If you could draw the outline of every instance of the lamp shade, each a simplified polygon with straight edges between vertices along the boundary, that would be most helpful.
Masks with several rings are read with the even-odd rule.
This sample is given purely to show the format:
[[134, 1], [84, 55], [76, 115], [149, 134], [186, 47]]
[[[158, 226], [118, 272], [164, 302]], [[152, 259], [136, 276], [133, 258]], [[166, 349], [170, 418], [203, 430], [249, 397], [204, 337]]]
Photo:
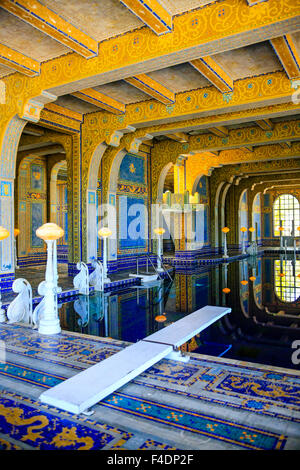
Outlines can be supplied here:
[[255, 228], [254, 227], [250, 227], [249, 230], [252, 234], [255, 230]]
[[159, 322], [163, 322], [167, 320], [165, 319], [167, 319], [165, 315], [158, 315], [155, 317], [155, 321]]
[[36, 232], [37, 237], [38, 237], [46, 241], [56, 240], [64, 236], [64, 230], [56, 224], [54, 223], [46, 223], [37, 229]]
[[103, 227], [98, 231], [98, 235], [103, 238], [106, 238], [111, 236], [112, 235], [112, 231], [107, 227]]
[[222, 289], [222, 292], [226, 294], [230, 293], [230, 289], [227, 287], [226, 287]]
[[251, 276], [248, 278], [252, 281], [255, 281], [256, 279], [256, 277], [255, 276]]
[[1, 226], [0, 227], [0, 240], [3, 240], [9, 237], [10, 233], [7, 229]]
[[247, 230], [247, 228], [245, 227], [241, 227], [240, 231], [242, 232], [246, 232]]
[[279, 227], [279, 231], [284, 231], [284, 227]]
[[225, 233], [227, 233], [231, 230], [227, 227], [223, 227], [225, 228], [222, 228], [222, 232]]
[[20, 234], [20, 230], [17, 228], [15, 228], [14, 231], [14, 236], [16, 237]]
[[161, 227], [156, 228], [154, 229], [154, 233], [158, 235], [163, 235], [165, 233], [165, 229]]
[[247, 285], [248, 283], [248, 281], [246, 280], [242, 280], [241, 283], [243, 285]]
[[299, 227], [298, 225], [297, 230], [300, 231], [300, 226]]

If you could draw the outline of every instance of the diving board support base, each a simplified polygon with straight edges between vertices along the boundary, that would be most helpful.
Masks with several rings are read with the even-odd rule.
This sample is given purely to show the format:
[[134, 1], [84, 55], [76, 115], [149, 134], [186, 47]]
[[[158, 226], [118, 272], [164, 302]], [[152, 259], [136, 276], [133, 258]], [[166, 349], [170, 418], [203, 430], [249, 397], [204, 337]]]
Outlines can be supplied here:
[[190, 358], [190, 356], [182, 354], [183, 353], [179, 350], [174, 350], [166, 356], [165, 359], [172, 360], [173, 360], [186, 363], [189, 362]]

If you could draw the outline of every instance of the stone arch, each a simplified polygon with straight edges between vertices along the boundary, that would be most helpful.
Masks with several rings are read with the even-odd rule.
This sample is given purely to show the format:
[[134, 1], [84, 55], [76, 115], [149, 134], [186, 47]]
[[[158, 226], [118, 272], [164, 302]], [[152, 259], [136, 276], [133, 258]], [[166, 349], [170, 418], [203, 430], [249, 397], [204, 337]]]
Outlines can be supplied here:
[[8, 276], [12, 279], [14, 276], [14, 221], [14, 180], [16, 172], [16, 157], [20, 138], [27, 121], [22, 119], [15, 115], [11, 119], [7, 125], [2, 140], [0, 152], [0, 225], [8, 229], [10, 233], [9, 237], [1, 242], [0, 247], [0, 275]]
[[98, 238], [97, 233], [97, 190], [98, 176], [101, 160], [108, 146], [104, 141], [98, 145], [94, 151], [89, 165], [88, 176], [88, 183], [86, 196], [87, 214], [87, 261], [90, 262], [94, 259], [97, 259]]
[[192, 189], [192, 195], [194, 195], [194, 193], [195, 193], [199, 182], [203, 176], [208, 176], [203, 173], [200, 173], [196, 178], [193, 184]]
[[57, 189], [56, 191], [57, 178], [58, 174], [61, 169], [67, 169], [67, 161], [65, 160], [61, 160], [54, 165], [51, 170], [50, 179], [50, 222], [52, 222], [56, 223], [56, 216], [57, 196]]
[[[238, 239], [240, 244], [242, 242], [242, 238], [243, 236], [245, 237], [246, 241], [248, 241], [248, 232], [244, 232], [246, 233], [244, 235], [243, 234], [240, 229], [241, 229], [242, 225], [242, 207], [242, 201], [245, 194], [246, 196], [246, 204], [248, 208], [248, 190], [247, 188], [242, 191], [241, 191], [238, 203]], [[247, 213], [246, 226], [244, 223], [244, 227], [245, 225], [247, 229], [248, 227], [248, 210]]]
[[215, 248], [218, 248], [220, 243], [219, 236], [220, 231], [222, 228], [219, 224], [219, 199], [222, 187], [224, 186], [225, 182], [226, 181], [221, 181], [217, 187], [215, 194], [214, 215], [214, 244]]
[[169, 163], [165, 165], [163, 169], [161, 170], [158, 181], [157, 196], [157, 201], [162, 203], [164, 185], [166, 177], [169, 171], [173, 166], [174, 168], [174, 164], [173, 162], [169, 162]]

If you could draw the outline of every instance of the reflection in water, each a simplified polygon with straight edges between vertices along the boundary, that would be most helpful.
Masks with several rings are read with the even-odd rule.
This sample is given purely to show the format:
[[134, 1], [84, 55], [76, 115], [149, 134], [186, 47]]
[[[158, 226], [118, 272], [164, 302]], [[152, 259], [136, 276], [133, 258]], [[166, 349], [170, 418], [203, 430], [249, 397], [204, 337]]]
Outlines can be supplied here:
[[300, 297], [300, 276], [300, 260], [288, 259], [290, 260], [283, 259], [283, 255], [280, 260], [274, 260], [275, 280], [275, 292], [278, 297], [285, 302], [292, 302], [296, 300]]
[[[232, 307], [232, 312], [188, 342], [183, 348], [187, 351], [292, 368], [296, 367], [291, 362], [292, 350], [291, 345], [294, 340], [299, 339], [300, 313], [299, 309], [300, 283], [300, 261], [293, 263], [292, 259], [276, 259], [269, 257], [251, 257], [244, 260], [210, 267], [206, 266], [191, 274], [177, 272], [173, 283], [158, 281], [147, 288], [143, 286], [138, 286], [115, 293], [98, 293], [88, 296], [80, 295], [76, 301], [63, 304], [60, 311], [63, 328], [73, 331], [96, 336], [109, 337], [130, 342], [135, 342], [200, 308], [206, 305], [226, 305]], [[284, 273], [285, 277], [280, 277], [279, 273]], [[231, 290], [224, 293], [224, 288]]]

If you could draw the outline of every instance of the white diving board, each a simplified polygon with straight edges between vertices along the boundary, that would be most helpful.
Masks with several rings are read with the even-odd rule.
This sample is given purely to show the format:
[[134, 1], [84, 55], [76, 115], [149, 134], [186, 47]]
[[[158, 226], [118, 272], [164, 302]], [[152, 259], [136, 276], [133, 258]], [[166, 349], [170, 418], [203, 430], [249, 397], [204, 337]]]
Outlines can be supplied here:
[[181, 356], [181, 351], [176, 351], [178, 347], [232, 310], [226, 307], [219, 307], [207, 306], [186, 316], [172, 324], [115, 354], [99, 363], [94, 365], [44, 392], [39, 396], [42, 402], [67, 411], [77, 414], [85, 412], [91, 407], [162, 359], [188, 360], [189, 356]]

